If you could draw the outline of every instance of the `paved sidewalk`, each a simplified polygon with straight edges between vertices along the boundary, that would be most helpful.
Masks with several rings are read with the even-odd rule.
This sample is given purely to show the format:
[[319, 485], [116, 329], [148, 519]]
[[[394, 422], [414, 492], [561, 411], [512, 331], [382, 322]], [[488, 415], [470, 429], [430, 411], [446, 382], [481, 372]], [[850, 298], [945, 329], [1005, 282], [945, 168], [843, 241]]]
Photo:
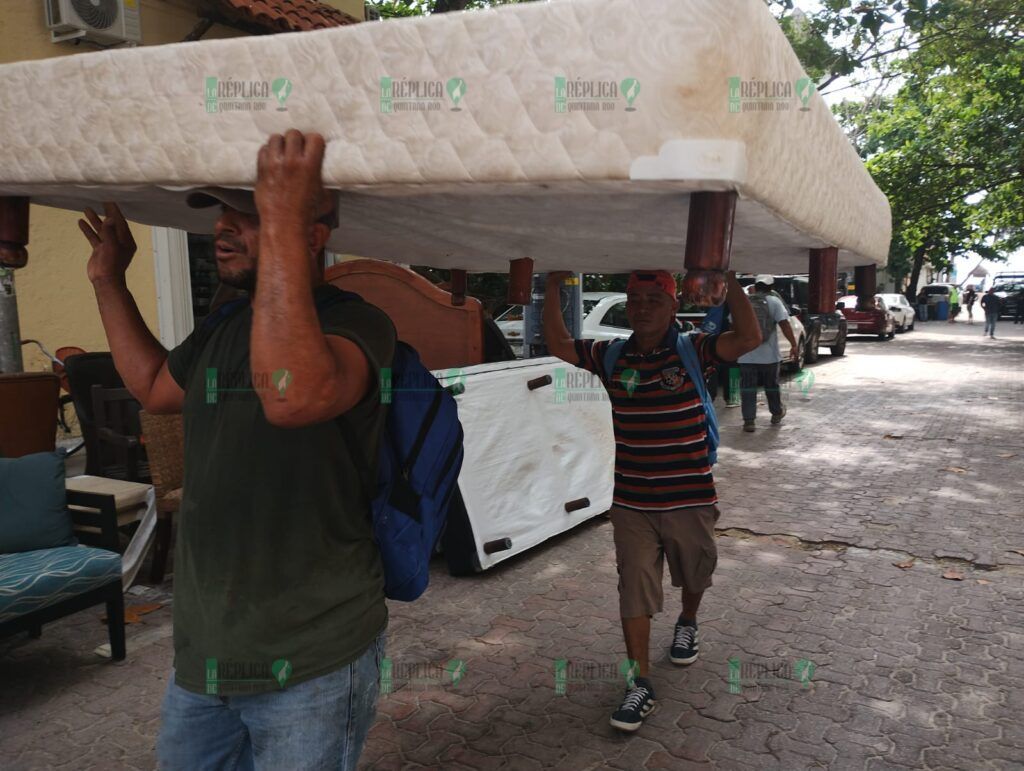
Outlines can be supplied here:
[[[702, 657], [687, 669], [673, 666], [665, 655], [679, 601], [667, 592], [667, 611], [654, 620], [653, 678], [660, 706], [637, 735], [623, 737], [606, 723], [622, 692], [617, 668], [624, 655], [618, 619], [610, 523], [601, 517], [475, 578], [451, 579], [437, 563], [428, 595], [413, 605], [393, 604], [389, 646], [392, 675], [360, 767], [381, 769], [688, 768], [751, 769], [1019, 769], [1024, 762], [1024, 454], [1024, 330], [1002, 323], [997, 341], [981, 341], [981, 326], [931, 324], [887, 342], [853, 340], [841, 361], [824, 356], [800, 382], [789, 380], [789, 415], [781, 427], [771, 429], [763, 412], [756, 434], [741, 433], [738, 410], [722, 409], [724, 443], [718, 472], [722, 503], [719, 568], [701, 611]], [[160, 698], [171, 656], [168, 606], [129, 626], [129, 660], [114, 666], [91, 653], [106, 637], [98, 612], [86, 612], [47, 627], [41, 640], [0, 640], [0, 768], [152, 768]], [[156, 590], [138, 602], [170, 598]]]

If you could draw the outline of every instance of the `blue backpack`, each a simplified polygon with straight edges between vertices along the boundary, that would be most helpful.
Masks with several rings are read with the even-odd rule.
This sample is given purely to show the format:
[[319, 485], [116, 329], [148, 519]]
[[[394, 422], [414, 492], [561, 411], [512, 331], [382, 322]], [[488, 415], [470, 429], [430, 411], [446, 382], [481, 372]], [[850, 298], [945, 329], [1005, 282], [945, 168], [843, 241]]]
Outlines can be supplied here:
[[[375, 475], [362, 448], [344, 415], [337, 419], [371, 509], [374, 537], [381, 553], [385, 580], [385, 595], [391, 600], [414, 601], [425, 591], [429, 580], [429, 561], [445, 525], [449, 503], [455, 489], [464, 458], [463, 434], [453, 393], [461, 392], [461, 384], [444, 388], [420, 360], [414, 348], [398, 340], [390, 368], [381, 369], [380, 399], [389, 405], [379, 445]], [[236, 300], [223, 306], [203, 323], [203, 333], [208, 333], [227, 316], [247, 305], [248, 300]], [[319, 311], [338, 301], [362, 300], [359, 294], [338, 290], [316, 304]]]
[[[701, 399], [704, 412], [709, 464], [713, 466], [717, 463], [717, 451], [720, 441], [717, 417], [709, 395], [697, 353], [689, 334], [676, 334], [676, 349], [689, 378], [693, 383]], [[604, 370], [610, 384], [615, 364], [621, 355], [626, 339], [615, 339], [608, 345], [603, 360]]]
[[375, 483], [371, 483], [368, 465], [350, 430], [343, 431], [364, 483], [371, 506], [375, 539], [381, 551], [385, 580], [385, 594], [390, 600], [414, 601], [426, 590], [429, 579], [429, 562], [444, 528], [451, 497], [456, 487], [464, 457], [463, 432], [453, 394], [461, 391], [461, 384], [446, 389], [421, 362], [416, 351], [406, 343], [398, 340], [390, 370], [382, 370], [381, 398], [389, 407], [379, 448]]
[[[457, 483], [464, 457], [463, 434], [454, 394], [462, 391], [461, 382], [445, 388], [422, 363], [416, 350], [402, 341], [397, 341], [391, 367], [381, 369], [380, 400], [389, 406], [378, 450], [375, 479], [365, 456], [344, 416], [338, 418], [353, 461], [363, 481], [365, 495], [371, 506], [374, 536], [382, 556], [386, 598], [411, 602], [424, 593], [429, 581], [429, 562], [445, 526], [449, 504]], [[359, 295], [339, 290], [317, 306], [322, 308], [338, 300], [362, 299]]]

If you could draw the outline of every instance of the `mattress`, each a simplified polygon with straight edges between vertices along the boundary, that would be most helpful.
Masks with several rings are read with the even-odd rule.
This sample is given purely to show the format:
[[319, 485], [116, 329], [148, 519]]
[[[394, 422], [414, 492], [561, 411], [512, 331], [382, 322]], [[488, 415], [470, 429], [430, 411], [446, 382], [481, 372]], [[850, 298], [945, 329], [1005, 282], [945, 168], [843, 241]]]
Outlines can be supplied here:
[[0, 195], [29, 195], [35, 203], [73, 209], [114, 199], [134, 222], [212, 233], [214, 212], [189, 210], [183, 202], [189, 190], [203, 186], [254, 187], [257, 150], [270, 134], [291, 128], [322, 133], [328, 141], [322, 176], [327, 186], [342, 192], [341, 222], [329, 245], [339, 251], [401, 262], [482, 271], [507, 271], [509, 259], [532, 257], [537, 268], [617, 273], [642, 267], [681, 270], [689, 196], [694, 191], [738, 191], [732, 266], [740, 270], [806, 271], [808, 248], [838, 246], [840, 265], [885, 264], [891, 230], [889, 206], [819, 95], [811, 91], [796, 56], [762, 0], [558, 0], [486, 10], [361, 24], [328, 30], [103, 51], [0, 66]]
[[[607, 394], [599, 379], [551, 356], [537, 359], [476, 365], [459, 370], [435, 371], [443, 386], [459, 381], [465, 389], [455, 397], [464, 431], [465, 460], [457, 483], [470, 521], [479, 566], [484, 570], [610, 509], [613, 495], [615, 443]], [[526, 384], [544, 376], [551, 378], [548, 384], [531, 390]], [[500, 549], [489, 554], [485, 544], [502, 543]]]

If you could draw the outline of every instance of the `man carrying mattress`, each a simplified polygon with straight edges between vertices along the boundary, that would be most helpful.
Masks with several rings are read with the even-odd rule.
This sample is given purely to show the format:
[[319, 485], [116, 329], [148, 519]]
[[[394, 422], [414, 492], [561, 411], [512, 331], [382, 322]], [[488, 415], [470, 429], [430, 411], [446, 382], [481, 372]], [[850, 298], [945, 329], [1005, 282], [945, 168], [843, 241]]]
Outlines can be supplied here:
[[184, 413], [185, 475], [174, 562], [174, 663], [163, 705], [158, 757], [161, 768], [184, 771], [211, 769], [353, 769], [374, 716], [387, 617], [380, 552], [373, 541], [369, 505], [360, 494], [363, 483], [336, 418], [341, 415], [368, 458], [375, 458], [384, 416], [379, 394], [379, 369], [390, 366], [396, 339], [391, 319], [372, 305], [346, 297], [323, 281], [323, 249], [337, 218], [335, 202], [321, 187], [324, 139], [294, 131], [271, 137], [259, 152], [256, 192], [213, 189], [191, 195], [189, 205], [221, 207], [215, 228], [215, 253], [220, 281], [251, 295], [220, 306], [180, 345], [169, 352], [150, 334], [124, 282], [136, 246], [123, 215], [109, 203], [104, 220], [90, 209], [80, 224], [93, 249], [87, 266], [115, 363], [128, 388], [149, 412]]
[[717, 558], [714, 528], [720, 512], [710, 463], [703, 404], [692, 378], [704, 378], [703, 371], [717, 364], [736, 361], [739, 356], [757, 347], [761, 340], [760, 329], [749, 300], [733, 274], [729, 273], [727, 303], [734, 322], [732, 331], [719, 334], [696, 333], [689, 336], [702, 372], [689, 372], [680, 354], [674, 321], [678, 305], [675, 280], [667, 271], [636, 271], [628, 278], [626, 311], [633, 333], [623, 346], [610, 341], [572, 340], [562, 318], [558, 291], [567, 273], [549, 273], [544, 312], [545, 341], [551, 354], [601, 377], [611, 401], [616, 443], [615, 486], [611, 515], [619, 577], [619, 606], [628, 657], [636, 663], [636, 673], [619, 708], [611, 715], [611, 725], [623, 731], [636, 731], [655, 707], [655, 691], [648, 677], [651, 617], [662, 610], [662, 570], [667, 558], [673, 586], [682, 588], [682, 610], [677, 620], [669, 657], [674, 664], [687, 665], [696, 661], [699, 651], [697, 612], [703, 593], [710, 585]]

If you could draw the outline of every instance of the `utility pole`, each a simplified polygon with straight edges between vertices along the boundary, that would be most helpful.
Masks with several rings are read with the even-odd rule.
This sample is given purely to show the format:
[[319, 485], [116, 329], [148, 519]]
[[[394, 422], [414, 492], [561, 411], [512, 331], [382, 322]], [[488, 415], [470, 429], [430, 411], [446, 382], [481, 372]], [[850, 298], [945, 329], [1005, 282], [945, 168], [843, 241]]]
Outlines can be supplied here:
[[14, 270], [10, 268], [0, 267], [0, 373], [15, 373], [23, 371], [22, 351], [20, 341], [20, 332], [14, 274]]
[[[548, 355], [543, 330], [543, 310], [545, 299], [547, 273], [533, 275], [533, 285], [530, 305], [524, 307], [523, 358], [534, 358]], [[582, 274], [575, 274], [566, 279], [561, 288], [560, 295], [560, 304], [567, 329], [574, 339], [580, 339], [582, 335]]]

